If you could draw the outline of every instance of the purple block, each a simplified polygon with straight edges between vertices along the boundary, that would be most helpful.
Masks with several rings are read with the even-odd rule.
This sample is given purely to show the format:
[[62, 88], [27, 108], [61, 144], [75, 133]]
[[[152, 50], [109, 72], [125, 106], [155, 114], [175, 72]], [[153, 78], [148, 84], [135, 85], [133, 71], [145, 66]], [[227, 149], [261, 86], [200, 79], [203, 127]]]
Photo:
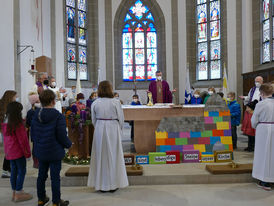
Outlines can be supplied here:
[[179, 137], [182, 138], [190, 138], [190, 132], [180, 132]]
[[204, 117], [205, 124], [213, 124], [214, 122], [213, 117]]
[[179, 132], [168, 132], [168, 138], [179, 138]]
[[185, 163], [195, 163], [199, 162], [199, 157], [200, 153], [199, 150], [186, 150], [182, 152], [182, 162]]
[[172, 151], [177, 151], [175, 150], [179, 151], [183, 151], [183, 145], [172, 145], [171, 148]]
[[194, 145], [183, 145], [183, 150], [194, 150]]
[[224, 136], [232, 136], [231, 130], [224, 130]]

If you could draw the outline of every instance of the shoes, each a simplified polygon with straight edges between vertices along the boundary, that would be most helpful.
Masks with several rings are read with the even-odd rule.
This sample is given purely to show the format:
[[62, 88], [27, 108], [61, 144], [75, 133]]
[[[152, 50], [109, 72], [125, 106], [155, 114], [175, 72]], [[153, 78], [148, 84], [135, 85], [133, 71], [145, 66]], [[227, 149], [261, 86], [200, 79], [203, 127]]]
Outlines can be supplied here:
[[110, 190], [111, 193], [113, 193], [119, 189], [120, 188], [117, 188], [113, 190]]
[[65, 200], [60, 200], [60, 202], [56, 204], [57, 203], [53, 203], [52, 206], [68, 206], [69, 205], [69, 201], [68, 200], [64, 201]]
[[1, 177], [4, 178], [10, 178], [11, 174], [9, 171], [3, 170], [2, 175]]
[[33, 198], [33, 196], [31, 194], [27, 193], [22, 190], [23, 191], [18, 192], [20, 193], [15, 193], [14, 197], [13, 201], [14, 199], [14, 202], [20, 202], [29, 200]]
[[257, 187], [261, 188], [267, 191], [271, 191], [271, 187], [269, 183], [261, 181], [260, 181], [256, 183]]
[[49, 197], [46, 196], [44, 199], [45, 200], [38, 200], [38, 206], [42, 206], [47, 205], [47, 204], [49, 201]]

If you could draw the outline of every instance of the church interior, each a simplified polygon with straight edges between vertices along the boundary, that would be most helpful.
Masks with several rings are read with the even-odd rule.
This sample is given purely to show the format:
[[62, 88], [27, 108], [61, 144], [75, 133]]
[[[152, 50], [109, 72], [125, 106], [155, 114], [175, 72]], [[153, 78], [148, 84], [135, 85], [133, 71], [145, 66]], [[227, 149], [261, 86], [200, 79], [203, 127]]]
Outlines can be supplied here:
[[[252, 167], [254, 159], [255, 140], [251, 140], [244, 130], [247, 108], [253, 107], [251, 103], [256, 98], [261, 103], [262, 98], [259, 87], [264, 83], [273, 87], [274, 75], [274, 1], [268, 0], [8, 0], [0, 0], [2, 11], [0, 15], [3, 20], [0, 38], [1, 51], [0, 99], [8, 89], [16, 91], [18, 100], [23, 106], [22, 115], [24, 119], [34, 104], [30, 103], [30, 95], [39, 94], [40, 81], [45, 74], [49, 85], [54, 81], [54, 91], [60, 103], [60, 112], [66, 115], [66, 107], [82, 98], [89, 110], [79, 112], [75, 106], [75, 116], [66, 116], [68, 136], [73, 143], [65, 157], [60, 175], [62, 195], [74, 205], [174, 205], [215, 205], [220, 204], [247, 205], [273, 205], [274, 163], [270, 167], [272, 178], [260, 180], [268, 185], [260, 185], [265, 190], [257, 190]], [[129, 183], [129, 187], [121, 189], [114, 193], [99, 193], [87, 186], [90, 160], [97, 126], [92, 125], [92, 94], [98, 92], [100, 82], [106, 80], [111, 83], [113, 90], [120, 102], [124, 120], [121, 140]], [[31, 159], [28, 163], [24, 186], [33, 196], [32, 200], [20, 203], [20, 205], [36, 204], [36, 180], [39, 172], [34, 166], [35, 162]], [[8, 178], [0, 178], [0, 205], [18, 205], [10, 200], [10, 183]], [[268, 138], [274, 138], [274, 109], [270, 102], [269, 113], [273, 112], [272, 120], [261, 121], [268, 129]], [[231, 99], [239, 104], [238, 122], [235, 127], [230, 104]], [[0, 165], [4, 164], [5, 151], [2, 137], [0, 141]], [[214, 166], [229, 167], [229, 172], [225, 169], [214, 174]], [[74, 128], [74, 118], [80, 118], [79, 131]], [[274, 144], [268, 143], [273, 146], [270, 152], [274, 159]], [[101, 121], [114, 120], [101, 116]], [[47, 190], [52, 189], [47, 181]], [[133, 170], [133, 175], [129, 176], [129, 170]], [[46, 84], [42, 81], [42, 91]], [[141, 167], [142, 173], [136, 173]], [[202, 102], [197, 102], [198, 95]], [[217, 152], [218, 145], [222, 152]], [[239, 172], [232, 172], [233, 168]]]

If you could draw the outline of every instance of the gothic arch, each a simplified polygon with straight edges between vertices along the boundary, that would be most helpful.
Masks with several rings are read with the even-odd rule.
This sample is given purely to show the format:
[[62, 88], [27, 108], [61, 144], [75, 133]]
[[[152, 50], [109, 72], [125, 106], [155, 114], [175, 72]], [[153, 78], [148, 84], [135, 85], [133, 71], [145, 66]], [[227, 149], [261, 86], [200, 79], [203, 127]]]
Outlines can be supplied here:
[[[122, 32], [124, 25], [124, 19], [129, 9], [133, 4], [134, 1], [122, 0], [116, 12], [114, 22], [114, 52], [115, 50], [114, 57], [115, 89], [133, 89], [133, 82], [123, 82], [122, 58]], [[158, 46], [157, 50], [158, 62], [158, 70], [162, 71], [164, 78], [166, 75], [166, 51], [165, 26], [165, 22], [164, 15], [158, 3], [154, 0], [142, 0], [143, 4], [147, 6], [150, 10], [155, 20], [155, 27], [157, 31], [157, 38]], [[146, 82], [138, 82], [138, 89], [147, 89], [150, 82], [148, 81]]]

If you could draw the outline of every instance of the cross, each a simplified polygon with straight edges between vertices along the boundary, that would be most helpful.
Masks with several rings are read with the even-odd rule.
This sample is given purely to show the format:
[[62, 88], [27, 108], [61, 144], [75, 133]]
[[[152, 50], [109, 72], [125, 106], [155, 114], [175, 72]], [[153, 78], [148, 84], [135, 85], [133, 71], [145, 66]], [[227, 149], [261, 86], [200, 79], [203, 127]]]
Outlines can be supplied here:
[[133, 14], [134, 14], [139, 17], [140, 17], [146, 12], [146, 8], [144, 6], [143, 7], [141, 2], [140, 2], [138, 2], [135, 4], [135, 8], [134, 6], [132, 10]]

